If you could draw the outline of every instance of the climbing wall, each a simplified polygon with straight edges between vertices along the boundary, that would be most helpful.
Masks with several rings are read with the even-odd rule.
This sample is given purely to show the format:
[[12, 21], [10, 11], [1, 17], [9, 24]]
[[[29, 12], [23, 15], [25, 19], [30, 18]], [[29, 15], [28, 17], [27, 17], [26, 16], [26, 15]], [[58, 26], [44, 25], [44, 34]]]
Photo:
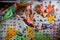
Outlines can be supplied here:
[[[54, 5], [55, 10], [56, 10], [54, 14], [53, 15], [53, 16], [46, 17], [44, 18], [39, 14], [38, 14], [33, 18], [35, 18], [34, 22], [34, 26], [40, 25], [39, 26], [40, 30], [35, 29], [35, 26], [34, 28], [29, 26], [24, 23], [24, 21], [23, 21], [19, 18], [17, 18], [15, 13], [14, 11], [14, 15], [12, 17], [5, 20], [1, 22], [0, 27], [0, 40], [58, 40], [56, 39], [60, 36], [58, 36], [60, 31], [59, 26], [60, 28], [60, 17], [59, 19], [60, 15], [60, 10], [59, 12], [60, 8], [59, 9], [60, 5], [59, 7], [60, 2], [58, 1], [51, 1], [52, 5]], [[44, 5], [44, 9], [46, 9], [46, 7], [49, 3], [49, 1], [37, 2], [36, 0], [32, 6], [31, 4], [33, 10], [35, 6], [42, 3]], [[18, 12], [22, 12], [21, 13], [20, 15], [24, 17], [25, 17], [25, 9], [22, 10]], [[56, 16], [57, 17], [54, 17], [55, 13], [57, 13]], [[31, 7], [29, 6], [26, 8], [28, 9]], [[54, 20], [53, 21], [53, 19], [54, 19]], [[44, 28], [44, 29], [43, 30], [43, 28]]]

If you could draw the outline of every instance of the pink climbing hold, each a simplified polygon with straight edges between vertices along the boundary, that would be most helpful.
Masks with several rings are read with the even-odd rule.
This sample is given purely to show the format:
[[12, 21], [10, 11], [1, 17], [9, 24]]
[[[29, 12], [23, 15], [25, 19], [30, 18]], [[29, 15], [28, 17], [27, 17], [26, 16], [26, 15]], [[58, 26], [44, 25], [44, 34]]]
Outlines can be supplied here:
[[53, 30], [57, 30], [57, 26], [53, 26], [52, 28]]

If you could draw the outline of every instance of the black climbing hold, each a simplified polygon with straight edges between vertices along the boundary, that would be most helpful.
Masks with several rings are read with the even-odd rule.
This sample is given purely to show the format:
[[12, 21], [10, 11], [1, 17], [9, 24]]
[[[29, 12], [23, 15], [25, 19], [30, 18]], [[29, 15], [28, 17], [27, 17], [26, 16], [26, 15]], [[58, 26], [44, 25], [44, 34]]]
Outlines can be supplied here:
[[40, 18], [40, 22], [44, 22], [41, 20]]
[[35, 18], [33, 21], [36, 22]]
[[21, 11], [24, 12], [24, 10]]
[[42, 28], [44, 29], [48, 29], [47, 28], [46, 24], [42, 24]]
[[16, 18], [13, 19], [16, 20]]
[[37, 17], [39, 17], [38, 15]]
[[14, 21], [13, 23], [15, 23]]

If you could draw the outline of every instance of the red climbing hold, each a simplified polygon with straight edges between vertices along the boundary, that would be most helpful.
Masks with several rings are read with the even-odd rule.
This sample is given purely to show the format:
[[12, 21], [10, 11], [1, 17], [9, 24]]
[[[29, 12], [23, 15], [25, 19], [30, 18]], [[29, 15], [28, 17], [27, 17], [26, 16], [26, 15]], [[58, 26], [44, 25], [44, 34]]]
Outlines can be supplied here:
[[13, 24], [13, 26], [16, 26], [16, 24]]

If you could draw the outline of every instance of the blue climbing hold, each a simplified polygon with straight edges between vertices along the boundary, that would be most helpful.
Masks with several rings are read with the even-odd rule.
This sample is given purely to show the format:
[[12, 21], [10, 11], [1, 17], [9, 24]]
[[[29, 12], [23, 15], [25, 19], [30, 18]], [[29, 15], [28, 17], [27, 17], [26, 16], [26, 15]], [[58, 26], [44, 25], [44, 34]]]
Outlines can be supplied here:
[[20, 18], [17, 19], [20, 20]]
[[59, 32], [60, 34], [60, 29]]
[[19, 28], [22, 28], [20, 25]]

